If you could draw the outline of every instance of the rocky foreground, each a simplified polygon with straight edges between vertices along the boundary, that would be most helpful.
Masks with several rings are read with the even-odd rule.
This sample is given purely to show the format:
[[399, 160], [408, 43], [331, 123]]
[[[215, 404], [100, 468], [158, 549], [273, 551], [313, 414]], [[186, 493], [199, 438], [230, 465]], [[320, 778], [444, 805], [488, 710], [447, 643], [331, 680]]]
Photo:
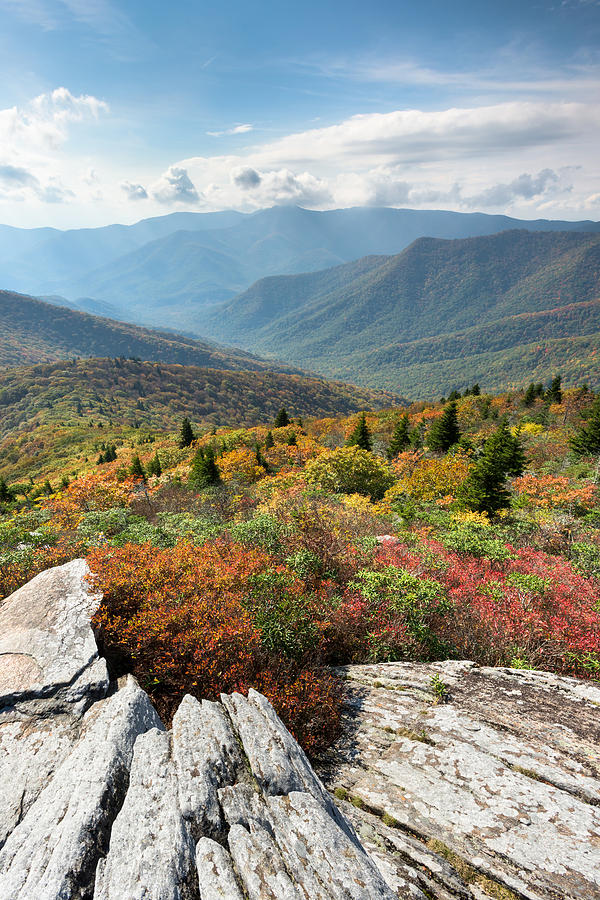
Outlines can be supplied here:
[[320, 780], [267, 701], [259, 694], [222, 696], [220, 703], [184, 698], [167, 733], [146, 694], [131, 677], [112, 683], [88, 622], [100, 600], [85, 587], [86, 563], [78, 560], [41, 574], [0, 606], [0, 900], [245, 900], [366, 900], [397, 897], [478, 900], [600, 898], [600, 686], [536, 672], [478, 668], [471, 663], [358, 665], [345, 668], [350, 702], [344, 735], [322, 767]]

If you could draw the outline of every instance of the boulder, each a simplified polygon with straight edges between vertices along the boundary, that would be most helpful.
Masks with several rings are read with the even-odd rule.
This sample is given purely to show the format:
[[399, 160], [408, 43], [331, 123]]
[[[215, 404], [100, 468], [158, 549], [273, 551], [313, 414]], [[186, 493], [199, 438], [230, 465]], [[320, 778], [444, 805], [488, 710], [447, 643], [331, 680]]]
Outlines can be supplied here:
[[105, 661], [99, 657], [89, 618], [100, 603], [100, 597], [92, 592], [86, 582], [88, 570], [85, 560], [77, 560], [43, 572], [8, 598], [0, 607], [0, 781], [3, 801], [0, 805], [0, 847], [25, 814], [54, 772], [71, 750], [79, 735], [83, 712], [94, 700], [105, 696], [110, 685]]

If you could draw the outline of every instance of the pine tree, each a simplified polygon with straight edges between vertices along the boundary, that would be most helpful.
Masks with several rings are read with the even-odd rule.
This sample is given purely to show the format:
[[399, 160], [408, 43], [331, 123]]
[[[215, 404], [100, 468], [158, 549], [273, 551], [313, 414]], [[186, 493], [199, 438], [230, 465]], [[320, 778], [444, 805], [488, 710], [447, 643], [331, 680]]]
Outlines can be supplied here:
[[265, 445], [264, 445], [266, 450], [271, 449], [274, 445], [274, 439], [271, 430], [268, 430], [266, 436], [265, 441]]
[[285, 407], [282, 407], [275, 418], [274, 423], [274, 427], [277, 428], [285, 427], [290, 424], [290, 420]]
[[575, 453], [579, 455], [592, 455], [600, 453], [600, 394], [594, 401], [591, 407], [589, 417], [585, 426], [581, 427], [571, 440], [571, 446]]
[[159, 477], [162, 473], [162, 469], [159, 457], [156, 451], [154, 456], [151, 460], [148, 466], [148, 476], [154, 476]]
[[408, 415], [404, 414], [396, 426], [386, 452], [388, 459], [392, 460], [410, 444], [411, 439]]
[[367, 425], [365, 413], [363, 412], [355, 428], [346, 441], [346, 446], [356, 446], [367, 451], [372, 451], [372, 446], [371, 433]]
[[560, 375], [556, 375], [552, 380], [549, 388], [546, 393], [546, 398], [549, 403], [553, 403], [560, 404], [562, 401], [562, 393], [561, 386], [562, 380]]
[[189, 483], [193, 488], [200, 489], [219, 483], [221, 480], [220, 472], [216, 462], [214, 448], [210, 445], [205, 448], [200, 447], [195, 455], [190, 472]]
[[524, 396], [523, 401], [524, 406], [528, 407], [532, 406], [536, 398], [537, 394], [536, 390], [536, 386], [533, 382], [529, 384]]
[[136, 454], [133, 458], [130, 467], [129, 473], [132, 477], [140, 479], [144, 482], [146, 481], [146, 473], [139, 457], [140, 456]]
[[14, 498], [14, 496], [3, 477], [0, 476], [0, 502], [11, 502]]
[[472, 387], [471, 390], [471, 394], [474, 396], [480, 396], [480, 387], [479, 383], [475, 383]]
[[190, 446], [195, 439], [195, 435], [188, 417], [184, 417], [181, 427], [179, 444], [180, 448], [184, 448]]
[[297, 444], [297, 438], [296, 434], [293, 430], [288, 436], [286, 443], [290, 446], [296, 446]]
[[427, 445], [430, 450], [441, 452], [447, 452], [449, 448], [459, 440], [460, 436], [460, 430], [458, 425], [457, 408], [455, 401], [451, 401], [445, 407], [441, 417], [436, 420], [431, 427], [427, 439]]
[[482, 454], [459, 492], [459, 501], [471, 510], [493, 514], [509, 505], [510, 496], [506, 484], [507, 475], [515, 476], [522, 474], [525, 464], [525, 459], [518, 437], [512, 435], [505, 420], [503, 420], [496, 431], [485, 443]]

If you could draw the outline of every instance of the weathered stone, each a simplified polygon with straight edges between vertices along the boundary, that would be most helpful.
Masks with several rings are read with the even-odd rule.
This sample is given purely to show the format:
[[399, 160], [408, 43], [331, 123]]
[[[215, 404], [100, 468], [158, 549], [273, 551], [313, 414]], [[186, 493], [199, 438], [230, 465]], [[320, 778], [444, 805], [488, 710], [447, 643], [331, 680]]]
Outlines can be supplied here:
[[295, 887], [287, 871], [280, 852], [268, 832], [258, 824], [252, 823], [249, 831], [243, 825], [233, 825], [229, 831], [228, 842], [232, 858], [249, 900], [306, 900], [304, 896]]
[[80, 737], [70, 753], [63, 761], [18, 826], [12, 831], [0, 853], [0, 897], [4, 900], [63, 900], [90, 897], [97, 859], [106, 849], [111, 826], [124, 797], [135, 738], [149, 728], [160, 724], [147, 696], [130, 677], [123, 688], [107, 699], [97, 702], [84, 718]]
[[16, 702], [54, 695], [60, 690], [63, 701], [72, 702], [86, 698], [90, 701], [93, 690], [97, 694], [100, 675], [100, 689], [106, 690], [108, 681], [104, 664], [93, 669], [91, 685], [87, 674], [90, 668], [98, 659], [97, 647], [90, 624], [90, 617], [98, 607], [100, 596], [91, 592], [84, 581], [88, 570], [85, 560], [79, 559], [43, 572], [10, 596], [0, 607], [0, 708]]
[[[376, 829], [388, 860], [393, 858], [389, 832], [416, 834], [436, 852], [470, 871], [470, 884], [460, 888], [437, 863], [403, 840], [401, 853], [413, 861], [415, 870], [425, 866], [434, 881], [443, 882], [445, 894], [460, 896], [466, 889], [473, 898], [486, 887], [486, 877], [523, 898], [600, 898], [600, 816], [599, 797], [600, 690], [593, 685], [545, 673], [479, 668], [470, 663], [441, 663], [429, 665], [393, 663], [385, 665], [352, 666], [345, 669], [351, 707], [345, 737], [332, 752], [330, 767], [323, 770], [328, 785], [346, 790], [354, 801], [396, 825], [391, 830], [374, 815], [370, 824]], [[447, 702], [437, 703], [434, 674], [447, 685]], [[365, 813], [351, 806], [348, 813], [359, 831]]]
[[240, 694], [222, 695], [221, 699], [227, 710], [240, 737], [253, 775], [266, 795], [286, 795], [293, 791], [308, 792], [323, 805], [338, 824], [353, 841], [359, 842], [350, 825], [339, 812], [311, 766], [304, 752], [283, 724], [266, 698], [251, 688], [247, 699]]
[[190, 825], [193, 836], [196, 840], [201, 836], [223, 838], [223, 820], [217, 794], [218, 788], [234, 784], [244, 769], [244, 765], [240, 748], [229, 719], [221, 704], [204, 700], [200, 703], [189, 695], [185, 695], [173, 719], [173, 756], [177, 769], [179, 800], [182, 813]]
[[395, 897], [363, 849], [348, 837], [319, 801], [307, 793], [293, 792], [285, 797], [270, 797], [266, 799], [275, 838], [281, 850], [282, 856], [298, 890], [309, 900], [391, 900]]
[[237, 882], [231, 857], [225, 848], [213, 840], [205, 837], [200, 839], [196, 848], [196, 858], [199, 884], [200, 900], [244, 900], [244, 896]]
[[194, 843], [184, 821], [179, 807], [176, 768], [171, 755], [171, 736], [165, 732], [154, 728], [136, 739], [128, 791], [123, 806], [112, 826], [108, 856], [98, 864], [94, 900], [191, 900], [198, 896]]

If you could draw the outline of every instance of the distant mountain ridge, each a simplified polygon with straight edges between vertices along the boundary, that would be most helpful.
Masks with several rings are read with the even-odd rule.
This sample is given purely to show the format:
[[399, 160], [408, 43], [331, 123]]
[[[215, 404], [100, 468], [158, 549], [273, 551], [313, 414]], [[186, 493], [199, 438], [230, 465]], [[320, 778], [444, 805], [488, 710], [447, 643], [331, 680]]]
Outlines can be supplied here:
[[225, 370], [298, 372], [293, 366], [263, 360], [249, 353], [165, 332], [151, 330], [47, 303], [28, 296], [0, 290], [0, 366], [18, 366], [81, 357], [139, 357], [145, 360], [184, 365], [208, 366]]
[[449, 239], [492, 234], [504, 230], [524, 227], [531, 231], [600, 232], [600, 222], [522, 221], [505, 216], [445, 211], [363, 207], [317, 212], [297, 207], [276, 207], [247, 215], [233, 211], [217, 213], [179, 213], [141, 221], [131, 226], [113, 225], [97, 229], [79, 229], [63, 232], [47, 229], [20, 230], [0, 225], [0, 284], [9, 289], [35, 295], [61, 295], [71, 304], [87, 297], [85, 309], [94, 301], [106, 304], [117, 319], [202, 333], [200, 314], [205, 306], [228, 300], [264, 276], [305, 273], [336, 266], [367, 256], [397, 254], [420, 236]]
[[[568, 342], [585, 336], [594, 345], [600, 334], [600, 233], [507, 231], [495, 235], [455, 240], [419, 239], [400, 254], [388, 257], [371, 257], [319, 273], [263, 279], [232, 300], [204, 312], [201, 321], [202, 332], [218, 340], [236, 343], [327, 375], [414, 396], [437, 396], [449, 387], [460, 387], [479, 379], [490, 389], [523, 383], [542, 364], [534, 351], [536, 342], [563, 342], [547, 351], [549, 365], [578, 371]], [[591, 349], [585, 377], [600, 384], [600, 369]], [[523, 364], [518, 365], [518, 348], [522, 346]]]

